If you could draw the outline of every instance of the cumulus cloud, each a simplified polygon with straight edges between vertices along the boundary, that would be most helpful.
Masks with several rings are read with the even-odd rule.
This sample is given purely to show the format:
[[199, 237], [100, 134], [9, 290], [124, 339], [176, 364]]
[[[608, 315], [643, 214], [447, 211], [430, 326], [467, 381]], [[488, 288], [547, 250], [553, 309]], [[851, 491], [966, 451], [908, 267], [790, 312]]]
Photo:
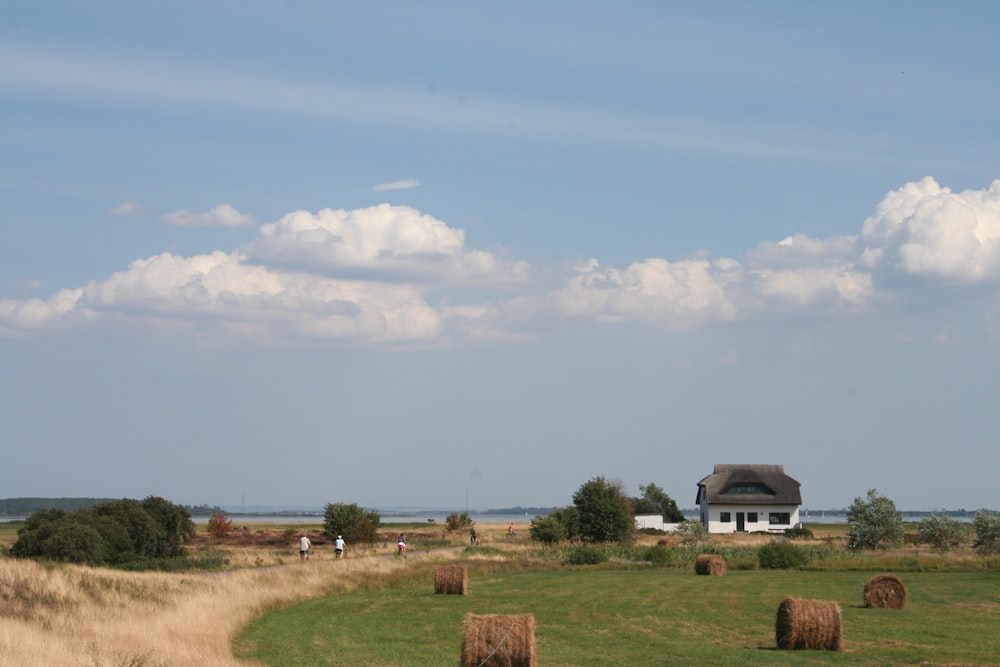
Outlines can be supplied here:
[[371, 190], [376, 192], [409, 189], [417, 188], [421, 185], [417, 180], [411, 179], [406, 179], [379, 184], [372, 186]]
[[444, 223], [411, 207], [382, 205], [352, 211], [325, 209], [315, 214], [305, 211], [290, 213], [274, 223], [262, 225], [256, 239], [245, 248], [246, 257], [254, 261], [340, 275], [363, 276], [381, 279], [439, 282], [467, 281], [481, 283], [521, 282], [526, 278], [527, 263], [504, 260], [489, 252], [466, 248], [464, 230], [449, 227]]
[[[566, 270], [539, 268], [467, 246], [464, 232], [411, 207], [383, 205], [354, 210], [295, 211], [260, 227], [255, 239], [233, 251], [183, 257], [165, 253], [133, 262], [126, 269], [78, 288], [62, 290], [47, 299], [0, 299], [0, 333], [15, 335], [113, 318], [158, 326], [214, 328], [236, 335], [268, 339], [295, 337], [348, 338], [379, 342], [427, 342], [458, 336], [475, 339], [516, 338], [542, 329], [554, 320], [641, 321], [668, 328], [692, 327], [720, 321], [742, 321], [779, 316], [850, 315], [887, 303], [900, 279], [933, 281], [944, 289], [997, 285], [1000, 271], [1000, 180], [985, 189], [954, 193], [928, 177], [887, 194], [856, 234], [819, 239], [800, 235], [762, 242], [738, 259], [701, 256], [676, 260], [650, 257], [617, 268], [592, 259]], [[231, 208], [215, 207], [206, 218], [246, 218]]]
[[930, 176], [919, 181], [910, 183], [888, 194], [864, 223], [861, 235], [863, 265], [872, 270], [886, 270], [908, 275], [938, 278], [957, 283], [971, 283], [996, 280], [1000, 275], [1000, 180], [995, 180], [987, 190], [968, 190], [956, 193], [940, 185]]
[[72, 317], [91, 320], [101, 316], [113, 316], [118, 319], [154, 321], [179, 326], [215, 326], [253, 338], [272, 339], [286, 335], [326, 338], [361, 338], [384, 342], [427, 339], [437, 334], [441, 318], [424, 301], [419, 292], [410, 286], [359, 281], [335, 280], [315, 275], [285, 272], [248, 264], [236, 254], [217, 252], [185, 258], [166, 253], [134, 262], [126, 269], [81, 288], [63, 291], [46, 301], [35, 299], [24, 301], [0, 300], [0, 319], [20, 331], [42, 328], [61, 318]]
[[243, 214], [229, 204], [221, 204], [211, 208], [207, 213], [195, 213], [185, 210], [176, 211], [164, 214], [161, 218], [161, 222], [166, 225], [186, 227], [242, 227], [253, 226], [257, 223], [253, 216]]
[[151, 211], [146, 207], [138, 202], [126, 201], [115, 207], [111, 212], [114, 215], [136, 217], [148, 215]]

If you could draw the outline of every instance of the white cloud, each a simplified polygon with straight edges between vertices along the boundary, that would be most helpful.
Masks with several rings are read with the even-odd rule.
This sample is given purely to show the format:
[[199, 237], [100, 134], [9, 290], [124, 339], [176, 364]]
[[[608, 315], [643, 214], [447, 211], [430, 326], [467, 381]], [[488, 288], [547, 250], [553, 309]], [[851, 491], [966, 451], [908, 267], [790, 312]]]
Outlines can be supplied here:
[[[697, 257], [675, 261], [650, 257], [621, 268], [590, 260], [551, 281], [554, 270], [529, 270], [529, 265], [465, 246], [465, 233], [411, 207], [383, 205], [354, 210], [296, 211], [261, 227], [255, 240], [236, 250], [182, 258], [168, 253], [133, 262], [128, 268], [80, 288], [64, 290], [47, 299], [0, 299], [0, 332], [13, 335], [113, 317], [161, 326], [214, 327], [239, 336], [273, 339], [288, 337], [355, 338], [373, 341], [429, 341], [457, 336], [479, 339], [519, 337], [542, 329], [556, 319], [588, 319], [607, 322], [641, 321], [668, 328], [693, 327], [713, 322], [857, 313], [891, 301], [893, 280], [880, 287], [879, 276], [886, 271], [936, 282], [948, 289], [994, 284], [1000, 273], [1000, 180], [985, 190], [953, 193], [928, 178], [887, 194], [858, 235], [816, 239], [797, 234], [776, 242], [761, 242], [741, 259]], [[484, 286], [501, 286], [514, 294], [493, 300], [481, 294]], [[538, 280], [548, 274], [552, 288]]]
[[950, 282], [971, 283], [1000, 279], [1000, 180], [995, 180], [987, 190], [968, 190], [957, 193], [939, 185], [933, 178], [927, 177], [920, 181], [909, 183], [887, 195], [864, 224], [861, 237], [863, 265], [870, 269], [894, 271], [906, 275], [940, 278]]
[[256, 225], [256, 221], [253, 216], [241, 213], [229, 204], [221, 204], [211, 208], [207, 213], [194, 213], [184, 210], [167, 213], [161, 217], [161, 222], [168, 225], [186, 227], [244, 227]]
[[186, 258], [167, 253], [133, 262], [127, 269], [78, 289], [63, 291], [46, 301], [35, 299], [24, 301], [0, 300], [0, 317], [12, 328], [23, 331], [45, 326], [60, 318], [75, 316], [91, 320], [104, 315], [126, 320], [168, 323], [172, 326], [217, 327], [252, 338], [273, 339], [286, 335], [327, 338], [361, 338], [383, 342], [417, 340], [433, 337], [440, 327], [440, 317], [424, 302], [419, 292], [410, 286], [347, 280], [335, 280], [316, 275], [275, 271], [266, 267], [247, 264], [237, 255], [218, 252]]
[[146, 207], [138, 202], [128, 201], [120, 204], [110, 211], [113, 215], [128, 216], [141, 216], [148, 215], [151, 211]]
[[376, 192], [409, 189], [417, 188], [421, 185], [417, 180], [410, 179], [401, 180], [379, 184], [372, 186], [371, 190]]
[[305, 211], [290, 213], [274, 223], [262, 225], [257, 238], [244, 249], [251, 260], [341, 275], [363, 275], [380, 279], [430, 281], [469, 281], [483, 283], [503, 283], [524, 281], [528, 266], [525, 262], [506, 261], [488, 252], [465, 248], [464, 230], [449, 227], [443, 222], [409, 207], [383, 204], [353, 211], [325, 209], [315, 214]]

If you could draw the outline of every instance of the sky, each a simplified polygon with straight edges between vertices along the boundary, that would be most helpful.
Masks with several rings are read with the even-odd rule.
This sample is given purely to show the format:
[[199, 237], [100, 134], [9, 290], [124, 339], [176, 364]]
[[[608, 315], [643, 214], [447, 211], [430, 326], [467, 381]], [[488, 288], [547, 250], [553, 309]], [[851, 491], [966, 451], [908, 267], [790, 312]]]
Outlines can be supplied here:
[[0, 497], [162, 497], [185, 504], [317, 507], [334, 501], [381, 507], [476, 509], [568, 505], [579, 486], [597, 476], [620, 481], [631, 495], [654, 482], [684, 507], [693, 507], [698, 483], [718, 463], [779, 463], [800, 483], [805, 508], [843, 508], [873, 488], [907, 510], [999, 508], [1000, 397], [1000, 4], [992, 2], [697, 3], [601, 2], [66, 2], [5, 0], [0, 13]]

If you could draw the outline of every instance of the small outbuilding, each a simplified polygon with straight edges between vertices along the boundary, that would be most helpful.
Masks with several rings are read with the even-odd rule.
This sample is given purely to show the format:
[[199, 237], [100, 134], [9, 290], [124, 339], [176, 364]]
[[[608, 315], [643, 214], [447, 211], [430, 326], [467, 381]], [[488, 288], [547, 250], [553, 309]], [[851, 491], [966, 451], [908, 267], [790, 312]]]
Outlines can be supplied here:
[[709, 533], [755, 532], [759, 531], [782, 532], [799, 524], [799, 508], [801, 504], [800, 483], [786, 474], [782, 464], [716, 464], [713, 473], [699, 481], [696, 502], [700, 509], [700, 520]]

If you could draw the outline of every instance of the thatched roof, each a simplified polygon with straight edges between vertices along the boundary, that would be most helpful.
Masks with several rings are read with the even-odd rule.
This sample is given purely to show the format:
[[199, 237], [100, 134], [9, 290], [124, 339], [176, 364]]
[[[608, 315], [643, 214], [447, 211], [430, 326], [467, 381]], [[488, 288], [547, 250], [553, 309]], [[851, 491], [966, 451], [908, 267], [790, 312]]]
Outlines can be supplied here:
[[716, 464], [712, 474], [702, 479], [698, 484], [699, 491], [696, 503], [701, 499], [703, 488], [708, 504], [801, 505], [800, 483], [784, 473], [783, 464]]

